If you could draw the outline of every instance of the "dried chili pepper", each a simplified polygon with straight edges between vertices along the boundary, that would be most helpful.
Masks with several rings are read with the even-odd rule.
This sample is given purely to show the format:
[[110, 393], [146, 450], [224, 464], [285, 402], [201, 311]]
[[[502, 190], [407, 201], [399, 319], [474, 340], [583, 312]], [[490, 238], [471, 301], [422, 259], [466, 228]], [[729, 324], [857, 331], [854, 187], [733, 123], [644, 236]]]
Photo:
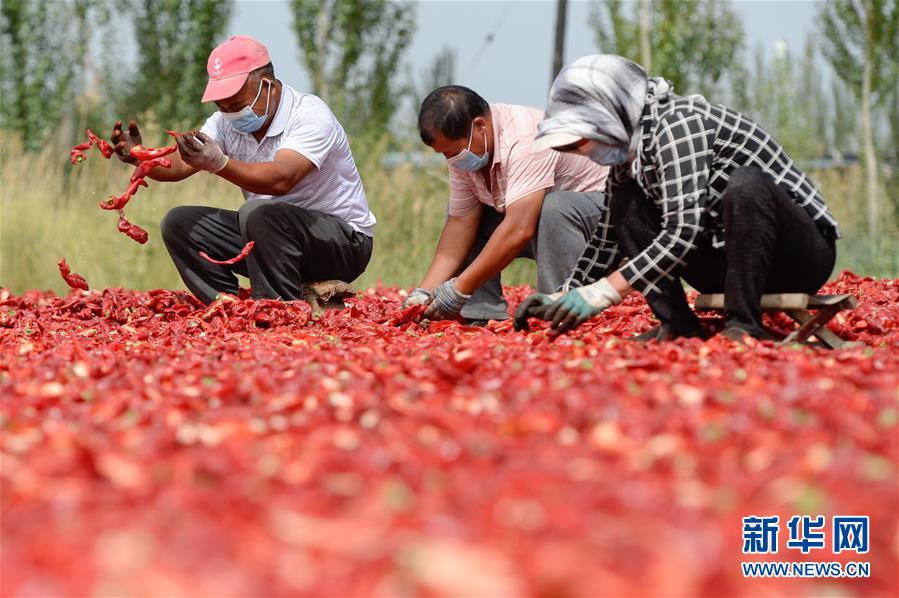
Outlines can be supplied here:
[[98, 137], [91, 129], [86, 129], [86, 134], [89, 139], [90, 142], [99, 144], [99, 142], [104, 141]]
[[76, 273], [71, 272], [71, 270], [64, 257], [58, 261], [59, 271], [67, 284], [74, 289], [80, 289], [85, 291], [89, 291], [89, 286], [84, 277]]
[[131, 181], [127, 190], [119, 196], [112, 196], [106, 200], [101, 200], [100, 207], [105, 210], [122, 210], [141, 186], [148, 187], [148, 185], [143, 178], [138, 178]]
[[159, 166], [165, 168], [171, 168], [172, 164], [170, 159], [163, 157], [160, 157], [140, 162], [136, 167], [134, 172], [131, 177], [131, 182], [141, 179], [149, 175], [149, 173], [154, 167]]
[[211, 257], [204, 251], [199, 251], [199, 256], [214, 264], [223, 265], [233, 265], [243, 260], [250, 252], [255, 245], [255, 241], [250, 241], [244, 246], [239, 254], [232, 258], [224, 260], [217, 260]]
[[158, 148], [147, 148], [141, 145], [137, 145], [131, 148], [130, 153], [131, 156], [141, 161], [149, 160], [165, 156], [173, 153], [178, 150], [176, 145], [175, 145]]
[[[837, 333], [866, 343], [863, 347], [831, 351], [759, 344], [738, 347], [719, 337], [637, 345], [621, 340], [652, 325], [646, 301], [632, 297], [550, 344], [544, 334], [519, 335], [505, 322], [478, 329], [444, 321], [439, 326], [389, 325], [403, 316], [400, 289], [380, 287], [356, 294], [348, 310], [328, 312], [313, 322], [306, 302], [222, 298], [207, 307], [185, 291], [109, 289], [60, 297], [39, 291], [0, 292], [0, 403], [3, 501], [14, 515], [3, 518], [4, 594], [87, 595], [110, 586], [122, 594], [221, 594], [238, 587], [260, 595], [420, 594], [425, 595], [821, 595], [896, 595], [897, 389], [899, 385], [899, 280], [864, 278], [844, 272], [821, 292], [855, 294], [860, 305], [831, 322]], [[786, 513], [824, 511], [830, 544], [833, 513], [868, 515], [870, 577], [818, 579], [747, 579], [741, 576], [741, 519], [751, 514], [780, 515], [778, 546], [786, 546]], [[532, 291], [526, 287], [504, 288], [511, 310]], [[797, 563], [825, 556], [786, 548]], [[826, 560], [855, 561], [857, 554], [832, 555]]]
[[114, 153], [112, 148], [110, 144], [106, 141], [100, 138], [97, 142], [97, 146], [104, 158], [109, 159]]
[[145, 244], [148, 240], [148, 234], [145, 230], [138, 226], [129, 222], [125, 217], [123, 211], [120, 215], [117, 225], [117, 229], [131, 238], [140, 244]]

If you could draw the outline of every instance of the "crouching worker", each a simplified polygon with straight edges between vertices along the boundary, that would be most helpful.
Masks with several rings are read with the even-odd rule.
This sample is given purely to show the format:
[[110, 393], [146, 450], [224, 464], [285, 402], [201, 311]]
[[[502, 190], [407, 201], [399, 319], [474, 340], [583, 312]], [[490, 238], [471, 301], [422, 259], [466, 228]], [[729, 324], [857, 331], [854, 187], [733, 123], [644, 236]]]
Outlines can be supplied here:
[[423, 317], [431, 319], [451, 319], [461, 317], [473, 324], [509, 319], [507, 304], [502, 293], [500, 273], [518, 256], [537, 260], [537, 289], [548, 293], [558, 290], [582, 253], [594, 230], [601, 224], [604, 207], [603, 188], [608, 169], [578, 154], [561, 154], [548, 149], [540, 152], [531, 151], [543, 111], [523, 106], [488, 103], [471, 89], [459, 86], [438, 87], [426, 97], [421, 107], [418, 122], [422, 142], [446, 156], [449, 167], [450, 191], [448, 215], [432, 261], [420, 285], [407, 298], [404, 304], [429, 303]]
[[[682, 279], [703, 293], [723, 292], [726, 300], [726, 336], [737, 340], [747, 334], [759, 338], [771, 338], [762, 326], [760, 300], [762, 293], [798, 292], [814, 294], [829, 277], [835, 263], [835, 241], [840, 235], [837, 223], [811, 181], [801, 172], [776, 141], [757, 124], [725, 106], [712, 105], [700, 96], [679, 97], [663, 79], [648, 79], [642, 67], [617, 55], [592, 55], [577, 60], [561, 72], [552, 86], [546, 118], [540, 125], [536, 150], [549, 148], [586, 155], [598, 163], [610, 165], [608, 227], [599, 227], [566, 284], [566, 293], [555, 296], [536, 294], [526, 298], [516, 315], [516, 326], [526, 328], [528, 315], [552, 321], [552, 328], [568, 330], [611, 306], [636, 289], [643, 294], [660, 324], [641, 336], [641, 340], [659, 340], [702, 335], [699, 322], [686, 301]], [[619, 251], [629, 260], [619, 270], [611, 267]]]
[[[268, 52], [262, 44], [247, 36], [235, 36], [214, 49], [208, 60], [209, 80], [202, 101], [213, 101], [219, 110], [210, 116], [200, 131], [177, 137], [178, 153], [172, 155], [172, 168], [154, 167], [148, 176], [158, 181], [180, 181], [204, 169], [240, 187], [246, 201], [238, 211], [200, 206], [179, 206], [168, 212], [162, 222], [162, 238], [187, 288], [203, 302], [211, 303], [219, 293], [238, 293], [237, 273], [250, 278], [253, 299], [301, 299], [301, 282], [338, 279], [349, 283], [364, 272], [371, 256], [375, 218], [369, 209], [361, 181], [344, 130], [324, 101], [313, 95], [301, 93], [276, 79]], [[133, 122], [126, 133], [118, 122], [111, 138], [119, 158], [130, 162], [129, 148], [141, 142], [139, 130]], [[233, 265], [216, 265], [198, 256], [200, 249], [219, 261], [238, 255], [249, 241], [256, 243], [246, 259]]]

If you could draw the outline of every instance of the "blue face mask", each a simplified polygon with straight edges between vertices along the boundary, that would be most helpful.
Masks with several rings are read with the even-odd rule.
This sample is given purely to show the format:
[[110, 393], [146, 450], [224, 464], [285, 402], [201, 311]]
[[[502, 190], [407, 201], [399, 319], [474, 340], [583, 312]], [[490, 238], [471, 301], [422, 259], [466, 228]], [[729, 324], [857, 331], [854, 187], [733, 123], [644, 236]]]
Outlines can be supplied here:
[[254, 132], [260, 129], [266, 121], [268, 114], [271, 86], [271, 81], [266, 79], [265, 82], [269, 84], [267, 96], [265, 113], [261, 116], [256, 114], [252, 109], [261, 94], [262, 85], [263, 81], [260, 81], [259, 90], [254, 100], [240, 111], [231, 113], [222, 112], [222, 116], [229, 122], [236, 131], [247, 134]]
[[626, 163], [629, 159], [629, 153], [628, 148], [607, 145], [596, 142], [592, 142], [584, 148], [583, 153], [593, 161], [602, 165], [612, 166]]
[[484, 134], [484, 144], [485, 150], [483, 156], [478, 156], [470, 151], [473, 133], [473, 123], [468, 147], [469, 148], [462, 150], [459, 154], [447, 159], [448, 164], [452, 167], [471, 172], [475, 172], [481, 169], [489, 162], [490, 156], [487, 150], [487, 144], [486, 131]]

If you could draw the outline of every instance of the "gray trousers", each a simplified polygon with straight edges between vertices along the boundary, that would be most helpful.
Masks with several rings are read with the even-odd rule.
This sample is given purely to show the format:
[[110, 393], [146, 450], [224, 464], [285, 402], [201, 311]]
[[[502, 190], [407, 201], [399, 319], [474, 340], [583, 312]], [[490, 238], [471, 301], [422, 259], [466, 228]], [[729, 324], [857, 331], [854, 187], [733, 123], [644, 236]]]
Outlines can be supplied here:
[[[545, 194], [537, 230], [535, 234], [519, 256], [536, 260], [537, 269], [537, 291], [543, 293], [551, 293], [559, 290], [572, 271], [601, 220], [606, 206], [603, 192], [584, 193], [557, 191]], [[501, 276], [497, 275], [476, 290], [461, 312], [463, 317], [470, 320], [504, 320], [509, 318], [508, 307], [502, 293]], [[463, 269], [475, 260], [505, 216], [489, 207], [484, 207], [474, 245], [464, 264]]]
[[[201, 206], [180, 206], [168, 211], [161, 224], [162, 238], [184, 283], [197, 298], [208, 304], [221, 292], [236, 294], [239, 288], [235, 273], [250, 278], [253, 299], [274, 299], [295, 300], [301, 298], [300, 284], [305, 281], [338, 280], [350, 282], [364, 272], [371, 255], [373, 243], [372, 238], [356, 231], [340, 218], [280, 201], [259, 199], [246, 202], [238, 211]], [[245, 260], [233, 265], [216, 265], [198, 256], [201, 249], [215, 259], [222, 260], [236, 256], [249, 241], [255, 241], [255, 246]]]

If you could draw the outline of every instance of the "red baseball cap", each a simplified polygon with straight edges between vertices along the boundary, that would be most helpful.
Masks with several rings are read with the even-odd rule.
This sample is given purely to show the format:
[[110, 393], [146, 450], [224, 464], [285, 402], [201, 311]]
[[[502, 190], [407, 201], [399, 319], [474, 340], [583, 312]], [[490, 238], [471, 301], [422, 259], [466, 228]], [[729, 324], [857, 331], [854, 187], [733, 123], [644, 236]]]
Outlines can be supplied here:
[[250, 72], [272, 62], [265, 46], [256, 40], [248, 36], [239, 35], [232, 37], [212, 50], [207, 63], [207, 70], [209, 79], [201, 102], [216, 101], [228, 98], [236, 94], [244, 84]]

